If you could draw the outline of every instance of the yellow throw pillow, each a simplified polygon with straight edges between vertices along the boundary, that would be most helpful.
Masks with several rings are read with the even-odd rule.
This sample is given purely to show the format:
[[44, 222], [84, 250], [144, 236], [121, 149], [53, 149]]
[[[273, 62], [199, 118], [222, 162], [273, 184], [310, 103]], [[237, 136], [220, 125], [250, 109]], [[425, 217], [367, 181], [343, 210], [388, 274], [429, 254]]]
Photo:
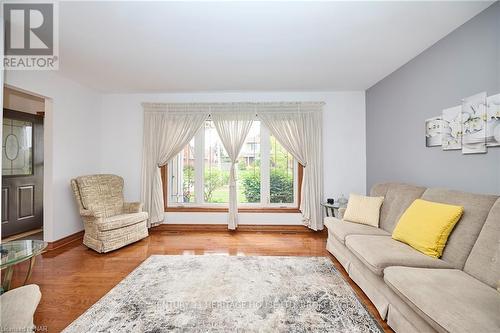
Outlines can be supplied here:
[[427, 201], [420, 199], [416, 199], [406, 210], [401, 217], [392, 234], [392, 238], [405, 243], [417, 250], [429, 256], [437, 258], [441, 257], [448, 238], [454, 227], [461, 217], [463, 213], [463, 207]]
[[384, 197], [371, 197], [358, 195], [354, 194], [350, 194], [348, 204], [345, 212], [342, 218], [347, 221], [352, 222], [369, 225], [376, 227], [379, 227], [379, 222], [380, 208], [383, 202]]

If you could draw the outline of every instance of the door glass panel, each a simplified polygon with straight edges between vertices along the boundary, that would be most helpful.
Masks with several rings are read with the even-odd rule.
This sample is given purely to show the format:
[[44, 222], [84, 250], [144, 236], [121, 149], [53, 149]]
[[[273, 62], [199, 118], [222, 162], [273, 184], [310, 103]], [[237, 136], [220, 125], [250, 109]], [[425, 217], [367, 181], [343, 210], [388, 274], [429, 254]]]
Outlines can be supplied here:
[[6, 118], [3, 118], [2, 159], [2, 176], [31, 175], [33, 166], [32, 164], [33, 154], [33, 124], [32, 122]]

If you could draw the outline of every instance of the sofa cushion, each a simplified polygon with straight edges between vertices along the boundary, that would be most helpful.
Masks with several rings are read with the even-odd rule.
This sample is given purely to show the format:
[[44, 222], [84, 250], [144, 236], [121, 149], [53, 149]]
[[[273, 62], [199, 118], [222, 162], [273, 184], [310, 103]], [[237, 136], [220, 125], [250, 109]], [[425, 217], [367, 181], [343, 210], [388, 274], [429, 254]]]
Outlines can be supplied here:
[[347, 221], [352, 222], [368, 225], [379, 228], [379, 224], [380, 208], [383, 202], [384, 198], [383, 196], [375, 197], [365, 196], [353, 194], [350, 194], [348, 204], [344, 214], [343, 219]]
[[498, 283], [500, 282], [500, 199], [498, 199], [490, 211], [485, 223], [473, 248], [465, 264], [464, 271], [492, 287], [496, 288]]
[[330, 234], [334, 236], [337, 240], [343, 244], [345, 243], [346, 236], [351, 235], [382, 235], [386, 236], [391, 234], [381, 229], [370, 226], [357, 223], [349, 222], [341, 220], [331, 217], [327, 217], [323, 220], [326, 227], [327, 227]]
[[391, 266], [404, 266], [417, 267], [440, 268], [453, 268], [450, 264], [442, 260], [430, 257], [421, 253], [409, 246], [393, 239], [389, 236], [353, 235], [348, 235], [345, 242], [346, 246], [375, 274], [382, 276], [384, 268]]
[[370, 191], [370, 196], [385, 196], [391, 183], [378, 183], [373, 185]]
[[401, 217], [392, 234], [393, 239], [406, 243], [421, 252], [432, 257], [438, 258], [441, 256], [449, 235], [460, 218], [463, 213], [463, 207], [432, 202], [420, 199], [416, 199], [410, 206]]
[[141, 222], [148, 218], [148, 212], [138, 212], [140, 213], [121, 214], [110, 217], [104, 218], [104, 222], [100, 223], [97, 223], [98, 229], [101, 231], [107, 231], [121, 228]]
[[[421, 197], [425, 190], [425, 187], [421, 187], [407, 184], [395, 183], [388, 183], [386, 186], [378, 185], [372, 189], [371, 194], [372, 195], [384, 196], [384, 201], [381, 208], [380, 215], [380, 220], [379, 227], [391, 233], [394, 229], [401, 216], [410, 205], [412, 202]], [[386, 190], [384, 194], [384, 189]]]
[[384, 272], [384, 280], [403, 300], [439, 331], [454, 332], [500, 332], [500, 294], [495, 290], [464, 272], [456, 269], [429, 269], [405, 267], [387, 267]]
[[426, 190], [422, 196], [422, 199], [430, 201], [460, 206], [464, 207], [464, 212], [461, 218], [450, 235], [442, 255], [441, 259], [450, 263], [456, 268], [462, 269], [481, 230], [492, 206], [499, 196], [475, 194], [444, 189], [433, 188]]

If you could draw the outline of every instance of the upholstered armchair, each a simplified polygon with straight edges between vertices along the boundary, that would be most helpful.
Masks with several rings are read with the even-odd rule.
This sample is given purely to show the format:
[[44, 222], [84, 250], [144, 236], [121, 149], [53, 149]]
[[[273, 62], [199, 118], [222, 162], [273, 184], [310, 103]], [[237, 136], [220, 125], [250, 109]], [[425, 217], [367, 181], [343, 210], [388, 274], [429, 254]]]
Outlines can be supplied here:
[[129, 203], [124, 202], [123, 193], [123, 178], [115, 175], [103, 174], [95, 175], [81, 176], [71, 180], [71, 184], [75, 198], [77, 202], [84, 225], [85, 231], [83, 242], [87, 247], [91, 248], [100, 253], [107, 252], [120, 248], [131, 243], [135, 242], [148, 236], [148, 232], [146, 224], [148, 217], [148, 213], [142, 211], [142, 204], [138, 202]]

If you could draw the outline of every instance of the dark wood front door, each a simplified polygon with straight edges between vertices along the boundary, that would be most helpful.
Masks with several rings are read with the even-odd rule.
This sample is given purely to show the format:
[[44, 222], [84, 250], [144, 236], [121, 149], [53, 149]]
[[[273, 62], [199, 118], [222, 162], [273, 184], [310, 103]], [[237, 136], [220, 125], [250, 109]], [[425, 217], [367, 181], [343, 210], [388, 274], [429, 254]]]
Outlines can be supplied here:
[[39, 228], [43, 226], [43, 117], [32, 114], [3, 109], [2, 148], [2, 181], [1, 226], [2, 238], [15, 234]]

